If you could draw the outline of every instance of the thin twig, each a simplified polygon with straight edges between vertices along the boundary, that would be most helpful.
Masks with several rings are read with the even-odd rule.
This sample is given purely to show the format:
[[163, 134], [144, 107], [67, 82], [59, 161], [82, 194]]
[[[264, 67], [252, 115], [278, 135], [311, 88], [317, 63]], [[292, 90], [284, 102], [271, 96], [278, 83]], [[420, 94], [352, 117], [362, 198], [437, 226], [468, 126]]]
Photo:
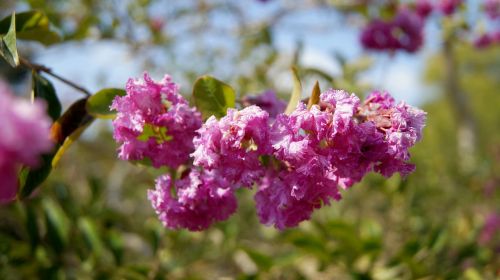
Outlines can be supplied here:
[[21, 64], [22, 65], [35, 71], [39, 72], [43, 72], [51, 76], [81, 92], [87, 96], [90, 96], [91, 94], [88, 90], [70, 81], [65, 78], [60, 76], [52, 71], [51, 69], [46, 67], [46, 66], [30, 62], [24, 58], [20, 57], [19, 59]]

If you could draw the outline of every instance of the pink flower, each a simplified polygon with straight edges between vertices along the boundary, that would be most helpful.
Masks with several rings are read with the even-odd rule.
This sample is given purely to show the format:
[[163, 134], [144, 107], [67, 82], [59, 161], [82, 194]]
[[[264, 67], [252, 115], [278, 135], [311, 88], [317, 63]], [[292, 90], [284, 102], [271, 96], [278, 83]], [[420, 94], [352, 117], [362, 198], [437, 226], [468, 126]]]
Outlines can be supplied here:
[[433, 6], [430, 0], [417, 0], [415, 4], [415, 10], [418, 15], [423, 18], [427, 18], [432, 11], [433, 10]]
[[397, 14], [393, 20], [388, 22], [377, 19], [370, 22], [362, 31], [360, 39], [363, 46], [368, 49], [377, 50], [390, 50], [392, 51], [400, 49], [411, 53], [416, 51], [423, 45], [423, 29], [424, 25], [423, 18], [414, 12], [413, 12], [405, 8], [399, 10]]
[[479, 242], [484, 245], [489, 243], [493, 240], [496, 235], [497, 237], [500, 230], [500, 214], [496, 213], [491, 213], [487, 218], [482, 230], [481, 230], [479, 238]]
[[[257, 205], [257, 212], [261, 222], [267, 225], [273, 225], [279, 229], [296, 226], [302, 221], [309, 219], [313, 211], [324, 205], [328, 205], [332, 199], [337, 200], [341, 198], [339, 188], [351, 183], [346, 180], [353, 180], [350, 176], [354, 171], [351, 166], [345, 167], [349, 162], [346, 157], [351, 153], [353, 147], [358, 145], [357, 136], [350, 132], [356, 125], [353, 117], [357, 109], [359, 102], [358, 98], [343, 91], [329, 90], [320, 95], [320, 105], [315, 105], [309, 111], [302, 102], [297, 107], [290, 115], [279, 115], [272, 126], [270, 138], [273, 149], [267, 172], [260, 182], [255, 198]], [[362, 167], [364, 175], [368, 170], [366, 166]], [[344, 177], [345, 172], [350, 173]], [[344, 172], [344, 167], [349, 170]]]
[[484, 9], [486, 13], [491, 19], [495, 19], [499, 17], [500, 17], [500, 0], [485, 0], [484, 5]]
[[392, 31], [394, 24], [389, 22], [385, 22], [378, 19], [373, 19], [367, 26], [363, 28], [360, 39], [362, 44], [364, 48], [368, 49], [377, 50], [394, 50], [398, 49], [398, 43], [392, 34]]
[[394, 99], [387, 93], [373, 92], [362, 105], [357, 97], [344, 91], [331, 89], [321, 94], [319, 105], [314, 105], [309, 111], [302, 102], [290, 115], [279, 114], [271, 127], [270, 140], [273, 150], [268, 161], [266, 174], [258, 183], [258, 190], [256, 194], [257, 212], [262, 223], [274, 226], [279, 229], [295, 226], [303, 220], [307, 220], [315, 209], [341, 198], [339, 188], [347, 189], [360, 180], [370, 171], [376, 171], [385, 176], [390, 176], [397, 171], [406, 176], [415, 169], [408, 161], [410, 157], [408, 149], [421, 139], [425, 120], [425, 112], [404, 103], [395, 104]]
[[336, 181], [326, 176], [327, 171], [321, 169], [321, 163], [319, 166], [315, 159], [311, 158], [309, 163], [313, 166], [314, 171], [305, 173], [300, 170], [292, 171], [283, 170], [279, 171], [269, 171], [261, 180], [255, 197], [257, 212], [260, 222], [266, 225], [273, 225], [278, 229], [282, 230], [286, 228], [297, 226], [301, 222], [309, 219], [313, 211], [325, 205], [329, 205], [331, 199], [339, 200], [341, 196], [338, 191]]
[[194, 231], [199, 231], [207, 228], [215, 222], [222, 221], [228, 219], [230, 215], [234, 213], [237, 207], [237, 203], [231, 186], [225, 178], [214, 172], [202, 172], [192, 169], [186, 177], [172, 183], [170, 176], [166, 175], [159, 177], [156, 181], [156, 190], [148, 190], [148, 197], [159, 218], [166, 227], [173, 229], [185, 228]]
[[156, 17], [155, 18], [151, 18], [149, 22], [151, 29], [155, 32], [161, 32], [164, 27], [165, 23], [165, 22], [162, 18]]
[[17, 192], [17, 173], [21, 165], [25, 165], [35, 167], [39, 164], [39, 158], [42, 153], [49, 152], [53, 145], [49, 137], [51, 122], [45, 111], [45, 103], [39, 100], [35, 100], [33, 104], [28, 101], [22, 100], [14, 97], [4, 83], [0, 80], [0, 128], [2, 132], [2, 137], [0, 137], [0, 204], [14, 200]]
[[496, 32], [482, 34], [480, 37], [476, 38], [474, 42], [473, 43], [476, 48], [480, 49], [489, 47], [495, 44], [496, 44], [500, 43], [500, 31], [496, 31]]
[[194, 165], [202, 167], [209, 170], [216, 170], [233, 184], [250, 187], [256, 179], [262, 176], [263, 170], [259, 157], [270, 152], [270, 147], [268, 137], [268, 122], [269, 114], [257, 106], [253, 105], [240, 110], [228, 109], [226, 116], [218, 120], [214, 116], [210, 117], [198, 131], [199, 136], [194, 139], [195, 150], [192, 154], [194, 161]]
[[271, 90], [268, 90], [256, 96], [244, 96], [243, 101], [244, 106], [256, 105], [268, 113], [270, 118], [276, 118], [277, 115], [283, 113], [286, 107], [286, 102], [278, 98], [275, 91]]
[[399, 172], [403, 175], [407, 175], [414, 170], [414, 166], [408, 163], [410, 156], [408, 149], [421, 139], [424, 125], [425, 127], [426, 113], [419, 109], [408, 105], [403, 102], [395, 104], [393, 99], [388, 93], [373, 92], [367, 99], [364, 104], [360, 107], [359, 114], [367, 120], [372, 122], [383, 135], [387, 147], [387, 151], [383, 157], [378, 159], [374, 170], [389, 178], [394, 172]]
[[215, 222], [227, 219], [237, 209], [233, 191], [241, 187], [257, 187], [255, 198], [258, 216], [262, 223], [281, 229], [296, 226], [303, 221], [309, 219], [314, 210], [341, 198], [340, 189], [347, 189], [360, 180], [370, 171], [376, 171], [387, 177], [399, 171], [404, 177], [414, 170], [414, 166], [409, 162], [410, 156], [408, 149], [421, 139], [426, 113], [403, 102], [397, 103], [387, 92], [373, 92], [363, 104], [356, 95], [340, 90], [329, 89], [321, 94], [319, 103], [309, 108], [301, 101], [291, 114], [277, 114], [276, 118], [270, 118], [269, 113], [254, 104], [241, 110], [228, 109], [227, 115], [218, 120], [212, 116], [203, 125], [194, 139], [193, 166], [188, 176], [172, 182], [170, 176], [163, 176], [158, 179], [156, 189], [149, 192], [149, 198], [163, 223], [170, 228], [186, 228], [192, 230], [203, 230]]
[[382, 109], [386, 110], [391, 108], [394, 106], [395, 102], [394, 98], [387, 92], [383, 91], [385, 92], [374, 91], [369, 95], [365, 101], [365, 105], [366, 103], [370, 108], [370, 110], [377, 110]]
[[439, 4], [438, 2], [438, 7], [441, 11], [442, 13], [446, 15], [450, 15], [454, 13], [458, 6], [461, 4], [462, 0], [440, 0]]
[[188, 161], [190, 153], [194, 151], [192, 140], [196, 134], [196, 130], [201, 126], [201, 114], [194, 108], [189, 107], [188, 103], [179, 93], [179, 86], [172, 82], [168, 74], [159, 82], [154, 82], [146, 72], [143, 80], [130, 79], [126, 85], [127, 95], [122, 97], [116, 97], [112, 104], [111, 108], [117, 111], [117, 116], [113, 123], [115, 140], [121, 144], [119, 151], [119, 157], [124, 160], [137, 160], [150, 159], [154, 167], [168, 166], [172, 168], [176, 168]]

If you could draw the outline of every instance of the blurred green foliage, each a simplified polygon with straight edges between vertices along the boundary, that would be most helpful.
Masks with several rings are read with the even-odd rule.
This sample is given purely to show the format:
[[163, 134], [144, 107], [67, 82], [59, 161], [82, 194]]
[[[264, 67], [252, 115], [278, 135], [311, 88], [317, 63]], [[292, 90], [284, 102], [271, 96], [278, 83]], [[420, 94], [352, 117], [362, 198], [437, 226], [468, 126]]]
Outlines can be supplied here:
[[[429, 113], [423, 140], [411, 151], [418, 170], [405, 179], [395, 176], [389, 179], [373, 174], [344, 193], [344, 199], [316, 212], [312, 219], [296, 228], [280, 231], [258, 224], [251, 192], [238, 193], [240, 203], [238, 212], [227, 221], [216, 225], [204, 232], [173, 231], [162, 228], [146, 197], [146, 191], [154, 185], [153, 179], [160, 171], [116, 160], [116, 147], [106, 121], [98, 120], [66, 153], [47, 181], [29, 199], [0, 207], [0, 279], [320, 279], [496, 279], [500, 274], [499, 239], [483, 242], [479, 239], [487, 216], [500, 210], [500, 93], [500, 47], [480, 52], [460, 44], [455, 53], [460, 65], [458, 72], [460, 85], [469, 98], [478, 130], [477, 162], [471, 169], [463, 170], [459, 163], [461, 157], [458, 149], [456, 112], [444, 93], [443, 57], [438, 54], [429, 57], [423, 79], [436, 96], [423, 107]], [[31, 1], [26, 1], [34, 8], [43, 9], [57, 26], [63, 26], [68, 17], [79, 22], [74, 30], [63, 30], [64, 39], [86, 38], [92, 27], [98, 26], [104, 37], [119, 38], [112, 26], [121, 22], [114, 18], [105, 24], [99, 14], [90, 14], [98, 6], [108, 6], [109, 1], [71, 1], [67, 4], [85, 7], [80, 15], [60, 13], [63, 1]], [[260, 26], [243, 41], [242, 56], [263, 43], [267, 55], [252, 64], [254, 71], [234, 77], [237, 91], [246, 92], [270, 84], [266, 68], [275, 62], [276, 52], [271, 45], [272, 37], [268, 28]], [[320, 79], [322, 89], [332, 86], [360, 93], [368, 91], [369, 87], [359, 82], [359, 75], [371, 66], [371, 58], [364, 57], [348, 62], [340, 58], [343, 73], [335, 77], [318, 69], [298, 66], [299, 77]], [[146, 19], [144, 10], [134, 5], [148, 5], [147, 1], [138, 1], [130, 4], [131, 19]], [[205, 8], [201, 4], [194, 10], [185, 9], [184, 13], [198, 13]], [[152, 44], [168, 44], [165, 38]]]

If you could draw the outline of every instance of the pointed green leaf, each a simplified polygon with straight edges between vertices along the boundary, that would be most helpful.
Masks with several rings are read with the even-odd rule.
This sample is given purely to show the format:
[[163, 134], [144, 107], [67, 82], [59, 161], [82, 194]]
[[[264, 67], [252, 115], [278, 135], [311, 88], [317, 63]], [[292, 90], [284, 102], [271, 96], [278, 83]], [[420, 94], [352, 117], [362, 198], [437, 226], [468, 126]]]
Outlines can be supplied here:
[[19, 59], [17, 51], [16, 40], [16, 27], [15, 14], [13, 13], [9, 20], [10, 24], [5, 35], [0, 35], [0, 54], [12, 67], [16, 67], [19, 63]]
[[112, 88], [107, 88], [99, 91], [95, 94], [90, 97], [87, 101], [86, 108], [88, 113], [94, 117], [99, 118], [110, 119], [114, 118], [115, 114], [110, 108], [111, 105], [116, 96], [124, 96], [126, 93], [126, 91], [122, 89]]
[[68, 109], [53, 125], [51, 129], [51, 136], [59, 145], [55, 152], [51, 163], [53, 168], [55, 167], [64, 153], [69, 147], [93, 121], [93, 117], [89, 115], [86, 109], [87, 98], [83, 98], [72, 104]]
[[42, 29], [36, 29], [32, 30], [28, 30], [21, 33], [19, 33], [18, 39], [24, 40], [35, 41], [39, 42], [46, 46], [53, 45], [53, 44], [61, 42], [62, 40], [59, 34], [54, 31]]
[[300, 101], [302, 92], [302, 86], [299, 78], [297, 73], [297, 69], [294, 67], [291, 68], [292, 73], [293, 83], [293, 88], [291, 96], [289, 102], [285, 111], [285, 114], [289, 114], [295, 110], [297, 106]]
[[65, 141], [64, 140], [77, 130], [80, 127], [85, 125], [93, 120], [93, 117], [88, 114], [86, 110], [86, 106], [87, 98], [83, 98], [78, 100], [71, 105], [64, 113], [53, 125], [51, 129], [51, 137], [56, 143], [61, 144]]
[[308, 67], [306, 68], [301, 68], [301, 71], [304, 75], [309, 76], [318, 76], [326, 80], [327, 81], [332, 81], [334, 80], [331, 74], [330, 74], [323, 70], [318, 69], [313, 67]]
[[367, 56], [362, 56], [357, 59], [346, 64], [344, 70], [350, 74], [353, 73], [358, 73], [364, 71], [368, 69], [373, 65], [374, 61], [373, 57]]
[[30, 242], [31, 248], [34, 252], [34, 250], [40, 242], [40, 229], [38, 223], [38, 213], [32, 204], [25, 204], [26, 216], [25, 220], [25, 224], [29, 238]]
[[96, 226], [94, 222], [90, 219], [86, 217], [83, 217], [78, 220], [78, 227], [84, 238], [86, 245], [95, 256], [101, 256], [103, 249], [103, 243], [100, 237]]
[[328, 254], [330, 253], [325, 247], [324, 241], [320, 238], [312, 234], [307, 233], [303, 233], [296, 231], [292, 231], [285, 236], [286, 240], [298, 248], [314, 255], [319, 259], [328, 260], [331, 256]]
[[144, 159], [138, 160], [131, 160], [130, 162], [137, 165], [142, 166], [153, 166], [153, 164], [150, 158], [146, 157], [142, 158]]
[[66, 215], [63, 210], [56, 202], [51, 199], [44, 199], [42, 203], [43, 203], [43, 209], [45, 213], [47, 231], [47, 235], [48, 239], [52, 246], [56, 251], [61, 252], [64, 247], [68, 244], [70, 229], [70, 220]]
[[268, 271], [273, 265], [273, 258], [252, 248], [244, 248], [244, 250], [252, 260], [258, 267], [260, 271]]
[[41, 155], [41, 160], [39, 166], [36, 168], [28, 168], [26, 167], [22, 169], [19, 176], [19, 180], [20, 190], [19, 197], [22, 199], [28, 197], [48, 176], [52, 169], [52, 165], [51, 164], [53, 156], [53, 152], [48, 154]]
[[67, 137], [65, 139], [63, 143], [57, 150], [52, 159], [51, 164], [53, 168], [56, 167], [60, 160], [64, 154], [69, 148], [80, 136], [85, 130], [92, 122], [92, 120], [90, 120], [77, 128]]
[[108, 246], [112, 253], [115, 259], [116, 264], [120, 265], [122, 263], [124, 252], [124, 243], [123, 238], [120, 231], [114, 230], [112, 229], [108, 232], [105, 244]]
[[[39, 11], [30, 11], [26, 12], [18, 13], [15, 17], [15, 21], [16, 25], [15, 29], [17, 33], [17, 38], [19, 39], [37, 41], [45, 45], [50, 45], [61, 41], [61, 38], [57, 32], [51, 30], [50, 25], [49, 19], [46, 15]], [[8, 17], [0, 21], [0, 34], [5, 33], [8, 29], [8, 24], [12, 19], [12, 17]]]
[[307, 108], [309, 109], [314, 105], [318, 104], [320, 100], [320, 96], [321, 92], [318, 81], [316, 81], [313, 87], [313, 89], [308, 101]]
[[47, 112], [50, 117], [55, 121], [60, 117], [62, 108], [61, 104], [57, 96], [54, 88], [51, 82], [44, 77], [33, 71], [32, 76], [32, 98], [39, 98], [45, 100], [47, 104]]
[[228, 85], [210, 76], [202, 76], [196, 80], [193, 89], [193, 94], [194, 102], [197, 108], [202, 114], [203, 118], [205, 119], [213, 115], [218, 118], [225, 116], [228, 108], [231, 108], [235, 106], [235, 91]]

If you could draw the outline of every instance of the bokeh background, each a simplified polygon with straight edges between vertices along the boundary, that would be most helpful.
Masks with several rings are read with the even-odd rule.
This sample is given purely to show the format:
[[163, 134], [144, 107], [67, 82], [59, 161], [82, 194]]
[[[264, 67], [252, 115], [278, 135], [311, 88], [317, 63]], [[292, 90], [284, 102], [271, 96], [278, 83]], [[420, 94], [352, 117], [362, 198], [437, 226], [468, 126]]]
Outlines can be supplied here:
[[[238, 193], [239, 211], [229, 219], [203, 232], [174, 231], [163, 228], [153, 211], [146, 195], [159, 171], [118, 160], [109, 121], [96, 121], [64, 155], [60, 165], [32, 198], [0, 207], [0, 279], [378, 279], [499, 279], [500, 270], [500, 46], [477, 49], [471, 43], [471, 34], [484, 31], [495, 24], [487, 20], [481, 10], [481, 1], [467, 1], [451, 16], [432, 14], [425, 27], [425, 43], [417, 53], [365, 51], [359, 41], [360, 29], [374, 16], [386, 13], [399, 1], [361, 1], [309, 0], [305, 1], [133, 0], [3, 0], [0, 4], [0, 16], [35, 9], [45, 12], [65, 41], [48, 47], [35, 43], [17, 42], [21, 54], [94, 92], [104, 87], [123, 87], [129, 77], [138, 77], [146, 70], [158, 79], [168, 72], [181, 86], [181, 90], [187, 97], [197, 76], [210, 74], [232, 85], [241, 97], [274, 88], [284, 100], [291, 90], [290, 65], [297, 65], [306, 93], [318, 79], [322, 88], [340, 88], [364, 96], [374, 89], [387, 90], [398, 99], [422, 108], [429, 113], [423, 140], [412, 149], [412, 161], [418, 169], [404, 180], [398, 175], [388, 179], [372, 174], [346, 192], [342, 200], [315, 212], [312, 219], [295, 228], [281, 231], [258, 224], [251, 191]], [[28, 71], [20, 68], [12, 69], [3, 60], [0, 64], [0, 78], [10, 84], [18, 95], [28, 97], [31, 88]], [[60, 98], [66, 106], [81, 96], [75, 90], [53, 79]]]

